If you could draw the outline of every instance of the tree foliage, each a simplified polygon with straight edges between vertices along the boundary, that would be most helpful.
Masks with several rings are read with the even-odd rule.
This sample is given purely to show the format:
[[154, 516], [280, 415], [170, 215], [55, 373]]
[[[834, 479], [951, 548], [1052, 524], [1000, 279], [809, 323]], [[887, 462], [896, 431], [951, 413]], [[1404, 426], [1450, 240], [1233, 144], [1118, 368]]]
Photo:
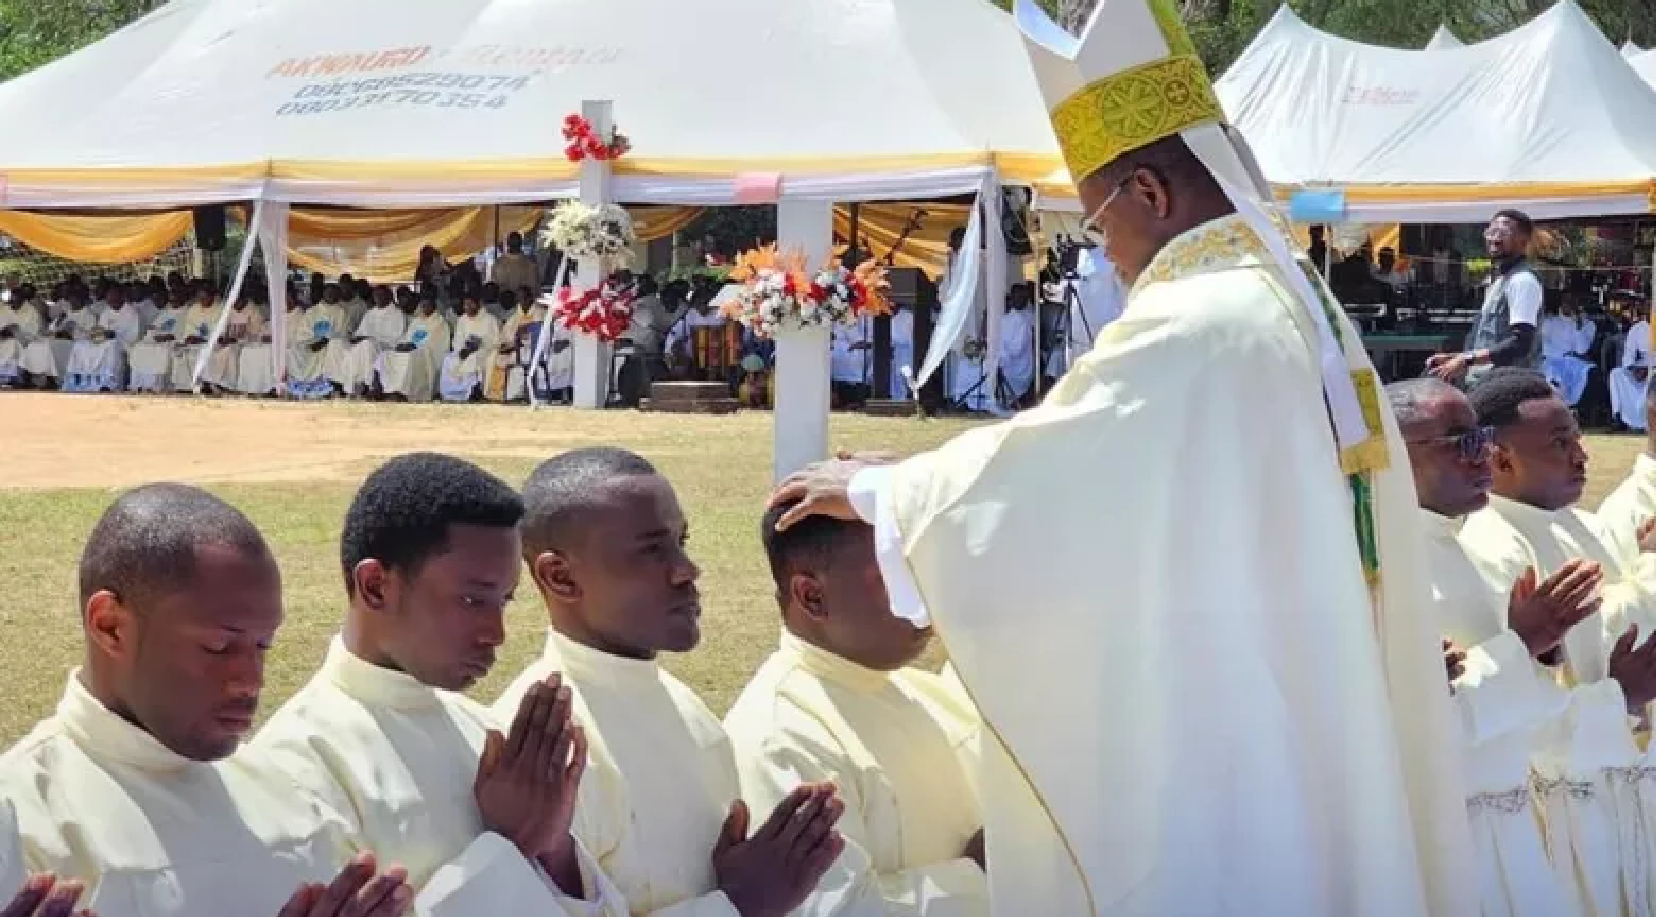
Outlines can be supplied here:
[[81, 48], [144, 15], [165, 0], [0, 0], [0, 80], [12, 78]]
[[[1522, 25], [1554, 4], [1555, 0], [1294, 0], [1289, 4], [1300, 17], [1314, 27], [1355, 41], [1404, 48], [1421, 48], [1441, 23], [1466, 42], [1488, 39]], [[1281, 4], [1275, 0], [1180, 0], [1181, 13], [1205, 63], [1214, 76], [1224, 71]], [[1650, 0], [1576, 0], [1614, 44], [1630, 39], [1643, 47], [1653, 46], [1654, 10]], [[1042, 0], [1042, 4], [1064, 27], [1077, 32], [1099, 0]], [[1011, 0], [992, 0], [1007, 9]]]

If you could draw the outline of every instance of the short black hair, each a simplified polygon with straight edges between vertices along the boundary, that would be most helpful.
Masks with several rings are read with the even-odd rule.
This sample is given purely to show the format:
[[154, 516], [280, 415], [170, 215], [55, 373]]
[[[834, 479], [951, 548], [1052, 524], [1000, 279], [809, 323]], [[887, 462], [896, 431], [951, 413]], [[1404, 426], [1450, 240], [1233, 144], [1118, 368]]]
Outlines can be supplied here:
[[521, 498], [506, 482], [472, 463], [453, 456], [434, 453], [412, 453], [395, 457], [371, 473], [357, 492], [345, 516], [340, 544], [340, 557], [348, 594], [355, 595], [354, 570], [363, 560], [374, 559], [389, 568], [411, 575], [432, 557], [447, 550], [450, 525], [514, 528], [525, 512]]
[[790, 574], [802, 568], [821, 569], [850, 536], [863, 527], [863, 523], [844, 521], [821, 515], [808, 516], [784, 531], [777, 531], [777, 522], [799, 501], [792, 501], [769, 509], [762, 517], [760, 535], [777, 590], [779, 603], [786, 604], [785, 585]]
[[531, 558], [559, 546], [572, 522], [586, 509], [590, 508], [605, 484], [619, 478], [658, 475], [658, 471], [648, 460], [628, 450], [612, 447], [587, 447], [566, 452], [545, 461], [532, 472], [524, 486], [525, 515], [520, 526], [525, 557]]
[[1528, 236], [1533, 233], [1534, 227], [1532, 219], [1524, 212], [1514, 209], [1503, 209], [1496, 212], [1491, 219], [1492, 223], [1498, 219], [1506, 218], [1515, 224], [1523, 234]]
[[1558, 393], [1543, 374], [1534, 370], [1518, 367], [1504, 367], [1492, 370], [1471, 389], [1468, 396], [1481, 425], [1502, 429], [1518, 421], [1520, 406], [1527, 402], [1557, 397]]
[[1120, 183], [1129, 179], [1137, 169], [1144, 168], [1154, 172], [1170, 185], [1181, 186], [1192, 191], [1223, 196], [1223, 192], [1213, 175], [1191, 149], [1180, 135], [1174, 134], [1125, 152], [1093, 173], [1109, 183]]
[[1427, 376], [1397, 381], [1387, 385], [1385, 389], [1394, 416], [1400, 426], [1410, 425], [1425, 420], [1425, 411], [1428, 404], [1453, 393], [1459, 396], [1460, 390], [1438, 378]]
[[210, 546], [230, 547], [251, 557], [269, 556], [269, 548], [256, 526], [241, 512], [223, 500], [199, 488], [175, 483], [160, 483], [141, 486], [122, 494], [101, 516], [86, 541], [78, 569], [80, 601], [83, 607], [93, 594], [107, 590], [128, 604], [167, 593], [187, 583], [194, 574], [197, 550]]

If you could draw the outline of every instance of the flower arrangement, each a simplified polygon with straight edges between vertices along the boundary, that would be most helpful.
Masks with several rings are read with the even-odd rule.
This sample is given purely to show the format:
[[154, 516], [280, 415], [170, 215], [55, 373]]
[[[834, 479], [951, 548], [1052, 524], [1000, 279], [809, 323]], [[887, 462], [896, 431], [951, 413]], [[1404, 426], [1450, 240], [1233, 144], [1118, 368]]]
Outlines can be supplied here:
[[808, 270], [803, 256], [796, 252], [780, 254], [775, 244], [740, 254], [727, 279], [743, 284], [741, 290], [722, 307], [723, 313], [763, 337], [773, 337], [780, 330], [811, 327], [829, 323], [849, 324], [862, 315], [881, 315], [891, 311], [884, 292], [888, 289], [884, 269], [870, 260], [851, 270], [834, 261], [815, 271]]
[[563, 135], [567, 142], [565, 154], [570, 162], [580, 162], [589, 158], [599, 161], [612, 161], [620, 158], [632, 149], [629, 139], [613, 127], [608, 139], [600, 138], [588, 119], [577, 113], [572, 113], [564, 119]]
[[543, 241], [577, 261], [598, 260], [624, 263], [631, 260], [636, 234], [631, 217], [623, 207], [611, 203], [594, 207], [578, 201], [568, 201], [559, 205], [552, 213], [543, 232]]
[[618, 273], [610, 276], [596, 289], [560, 288], [551, 317], [564, 328], [593, 335], [603, 342], [614, 342], [626, 333], [631, 324], [636, 290], [635, 284]]

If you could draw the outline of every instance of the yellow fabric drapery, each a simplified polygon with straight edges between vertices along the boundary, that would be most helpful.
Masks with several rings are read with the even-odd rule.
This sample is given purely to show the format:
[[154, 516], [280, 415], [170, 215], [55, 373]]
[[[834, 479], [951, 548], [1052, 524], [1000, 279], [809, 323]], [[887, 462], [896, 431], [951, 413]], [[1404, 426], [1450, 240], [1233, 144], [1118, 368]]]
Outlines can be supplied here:
[[[936, 281], [947, 266], [948, 238], [952, 229], [966, 226], [971, 211], [968, 205], [922, 202], [898, 203], [867, 203], [859, 205], [858, 234], [861, 242], [866, 242], [874, 258], [883, 262], [902, 236], [904, 228], [913, 220], [919, 223], [907, 236], [893, 258], [893, 266], [920, 268]], [[834, 207], [834, 232], [843, 239], [851, 230], [851, 206], [842, 204]]]
[[[430, 244], [451, 259], [473, 255], [494, 244], [497, 207], [482, 206], [436, 210], [362, 210], [296, 207], [289, 212], [289, 258], [292, 266], [333, 276], [344, 272], [373, 283], [405, 282], [413, 279], [421, 248]], [[502, 206], [498, 208], [500, 235], [533, 229], [545, 209], [537, 206]]]
[[629, 206], [628, 211], [633, 220], [636, 236], [641, 242], [648, 242], [667, 237], [683, 229], [703, 213], [704, 208], [689, 206]]
[[122, 264], [147, 260], [163, 252], [186, 235], [192, 229], [192, 214], [185, 210], [152, 213], [80, 215], [10, 211], [0, 211], [0, 232], [13, 237], [33, 249], [73, 261], [94, 264]]

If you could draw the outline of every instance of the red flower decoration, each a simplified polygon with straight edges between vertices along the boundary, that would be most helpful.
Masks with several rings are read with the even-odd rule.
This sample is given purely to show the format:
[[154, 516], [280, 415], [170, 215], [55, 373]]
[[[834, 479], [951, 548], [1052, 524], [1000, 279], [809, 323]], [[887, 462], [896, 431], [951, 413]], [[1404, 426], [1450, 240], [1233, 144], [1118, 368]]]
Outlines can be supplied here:
[[563, 136], [569, 143], [565, 150], [566, 157], [573, 162], [579, 162], [589, 158], [599, 161], [608, 161], [620, 158], [631, 150], [630, 140], [613, 128], [608, 141], [600, 138], [589, 121], [579, 114], [570, 114], [564, 119]]
[[559, 290], [553, 319], [567, 329], [593, 335], [605, 342], [615, 342], [630, 328], [635, 290], [633, 286], [612, 278], [607, 280], [597, 289], [585, 290], [568, 287]]

